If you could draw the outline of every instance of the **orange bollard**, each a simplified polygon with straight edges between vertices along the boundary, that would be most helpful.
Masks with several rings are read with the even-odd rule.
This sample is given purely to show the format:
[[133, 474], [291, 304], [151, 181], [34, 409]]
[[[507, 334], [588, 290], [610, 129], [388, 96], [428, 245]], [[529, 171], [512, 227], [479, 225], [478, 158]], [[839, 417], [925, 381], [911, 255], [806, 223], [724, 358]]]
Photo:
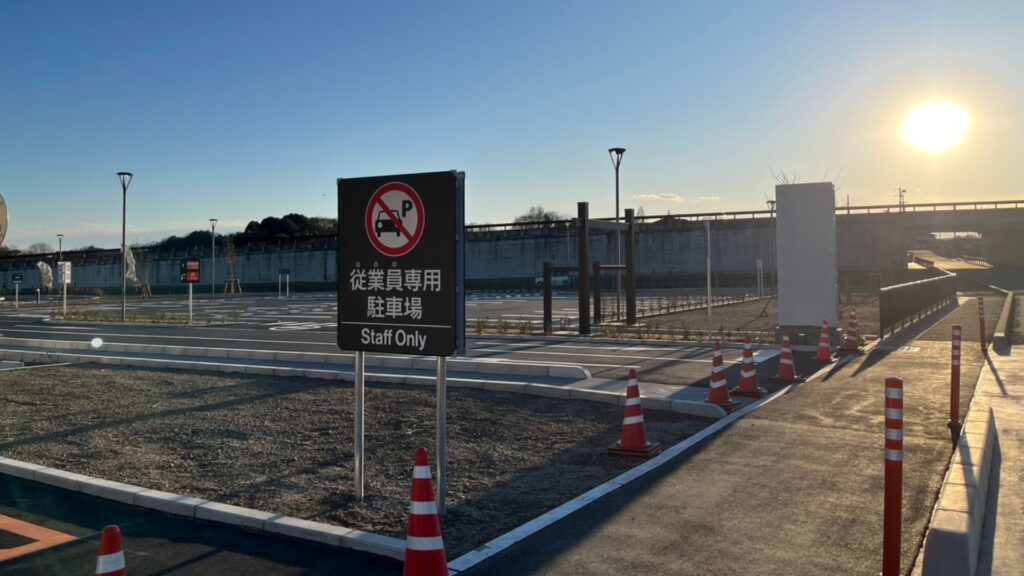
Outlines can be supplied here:
[[903, 438], [903, 382], [900, 378], [890, 377], [885, 379], [885, 446], [883, 544], [883, 561], [882, 576], [901, 576], [902, 486]]

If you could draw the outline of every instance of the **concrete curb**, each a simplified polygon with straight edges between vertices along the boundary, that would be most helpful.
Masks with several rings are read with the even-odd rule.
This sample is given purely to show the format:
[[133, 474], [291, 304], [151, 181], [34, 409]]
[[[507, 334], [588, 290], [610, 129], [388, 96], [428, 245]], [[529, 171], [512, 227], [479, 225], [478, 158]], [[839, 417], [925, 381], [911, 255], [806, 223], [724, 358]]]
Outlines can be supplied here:
[[[285, 377], [298, 377], [327, 380], [354, 380], [354, 372], [327, 368], [297, 368], [266, 365], [230, 364], [218, 359], [207, 361], [142, 358], [109, 355], [81, 354], [39, 351], [0, 349], [0, 359], [26, 362], [90, 363], [104, 365], [131, 366], [150, 368], [163, 368]], [[537, 383], [449, 377], [446, 382], [452, 387], [473, 388], [538, 396], [595, 401], [624, 406], [626, 392], [613, 392]], [[700, 402], [666, 398], [642, 396], [643, 406], [648, 409], [670, 411], [705, 418], [720, 418], [726, 415], [720, 407]], [[366, 382], [432, 386], [436, 384], [435, 376], [377, 373], [366, 373]]]
[[82, 475], [6, 458], [0, 457], [0, 473], [102, 498], [170, 514], [205, 520], [337, 547], [353, 549], [400, 560], [404, 560], [405, 540], [322, 523], [165, 492]]
[[[326, 353], [181, 346], [171, 346], [143, 344], [105, 343], [101, 347], [102, 351], [143, 354], [155, 354], [173, 356], [204, 356], [214, 358], [267, 360], [286, 362], [309, 362], [352, 366], [354, 355], [345, 353]], [[583, 380], [592, 378], [590, 372], [581, 366], [566, 364], [551, 364], [459, 358], [448, 360], [449, 369], [454, 371], [490, 374], [540, 376]], [[432, 370], [435, 366], [435, 358], [395, 355], [366, 355], [366, 365], [372, 367], [405, 368]], [[67, 350], [95, 350], [89, 342], [79, 341], [0, 337], [0, 344], [35, 348]]]
[[925, 576], [967, 575], [976, 573], [981, 536], [984, 523], [989, 480], [996, 446], [998, 441], [994, 415], [990, 409], [983, 412], [973, 410], [969, 413], [934, 509], [924, 541], [922, 571]]

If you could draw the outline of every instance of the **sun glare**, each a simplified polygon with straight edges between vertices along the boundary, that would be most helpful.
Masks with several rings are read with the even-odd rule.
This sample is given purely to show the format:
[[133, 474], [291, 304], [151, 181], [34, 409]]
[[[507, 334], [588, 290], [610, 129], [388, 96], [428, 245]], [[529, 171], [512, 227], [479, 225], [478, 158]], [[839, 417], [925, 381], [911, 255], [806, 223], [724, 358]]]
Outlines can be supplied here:
[[906, 140], [913, 146], [922, 150], [935, 153], [947, 151], [961, 143], [965, 136], [969, 125], [969, 118], [967, 112], [962, 108], [954, 104], [946, 102], [929, 102], [920, 105], [909, 112], [903, 121], [903, 134]]

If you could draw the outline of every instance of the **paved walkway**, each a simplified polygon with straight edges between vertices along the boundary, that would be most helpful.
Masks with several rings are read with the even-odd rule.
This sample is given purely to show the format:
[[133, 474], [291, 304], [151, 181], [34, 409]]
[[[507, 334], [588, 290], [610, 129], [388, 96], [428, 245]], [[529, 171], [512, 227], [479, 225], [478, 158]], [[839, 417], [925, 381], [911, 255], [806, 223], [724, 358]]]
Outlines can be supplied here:
[[1019, 346], [1009, 350], [1000, 348], [991, 352], [989, 366], [982, 374], [975, 400], [975, 410], [991, 408], [994, 412], [998, 439], [998, 457], [994, 465], [987, 503], [986, 520], [979, 557], [979, 576], [994, 575], [1024, 574], [1024, 347]]
[[[822, 380], [808, 382], [743, 419], [693, 453], [685, 455], [528, 538], [464, 574], [552, 575], [691, 574], [711, 575], [742, 574], [872, 574], [880, 571], [883, 497], [884, 377], [901, 376], [905, 383], [905, 437], [903, 567], [908, 574], [920, 546], [950, 455], [948, 416], [949, 341], [914, 339], [928, 328], [917, 325]], [[978, 346], [964, 346], [962, 396], [969, 399], [984, 360]], [[977, 308], [967, 305], [952, 312], [957, 323], [977, 322]], [[945, 322], [931, 329], [946, 330]]]

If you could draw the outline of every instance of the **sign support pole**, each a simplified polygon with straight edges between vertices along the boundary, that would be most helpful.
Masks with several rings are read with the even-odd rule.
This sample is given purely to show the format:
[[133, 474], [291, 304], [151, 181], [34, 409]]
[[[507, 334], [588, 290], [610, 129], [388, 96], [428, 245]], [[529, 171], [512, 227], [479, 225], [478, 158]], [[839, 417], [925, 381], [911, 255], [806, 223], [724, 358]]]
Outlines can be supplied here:
[[355, 377], [354, 381], [355, 401], [355, 435], [354, 442], [355, 482], [354, 491], [356, 500], [361, 502], [364, 497], [364, 474], [365, 470], [364, 453], [364, 422], [365, 400], [364, 380], [365, 352], [361, 351], [355, 351], [354, 364]]
[[710, 221], [705, 219], [706, 249], [706, 278], [707, 300], [707, 309], [708, 337], [709, 343], [712, 339], [713, 326], [712, 321], [712, 297], [711, 274], [711, 244]]
[[278, 298], [282, 298], [282, 274], [279, 273], [278, 278]]
[[286, 290], [285, 295], [286, 299], [290, 297], [290, 272], [285, 275], [285, 286]]
[[63, 302], [62, 307], [63, 309], [62, 314], [64, 318], [66, 318], [67, 312], [67, 283], [65, 278], [62, 282], [62, 286]]
[[191, 325], [193, 321], [193, 290], [192, 283], [188, 283], [188, 323]]
[[16, 310], [20, 309], [19, 293], [20, 283], [15, 283], [15, 296]]
[[446, 410], [446, 366], [447, 358], [443, 356], [437, 356], [437, 384], [436, 413], [437, 417], [436, 434], [436, 454], [435, 458], [437, 465], [437, 501], [436, 505], [438, 514], [442, 516], [446, 514], [447, 472]]

